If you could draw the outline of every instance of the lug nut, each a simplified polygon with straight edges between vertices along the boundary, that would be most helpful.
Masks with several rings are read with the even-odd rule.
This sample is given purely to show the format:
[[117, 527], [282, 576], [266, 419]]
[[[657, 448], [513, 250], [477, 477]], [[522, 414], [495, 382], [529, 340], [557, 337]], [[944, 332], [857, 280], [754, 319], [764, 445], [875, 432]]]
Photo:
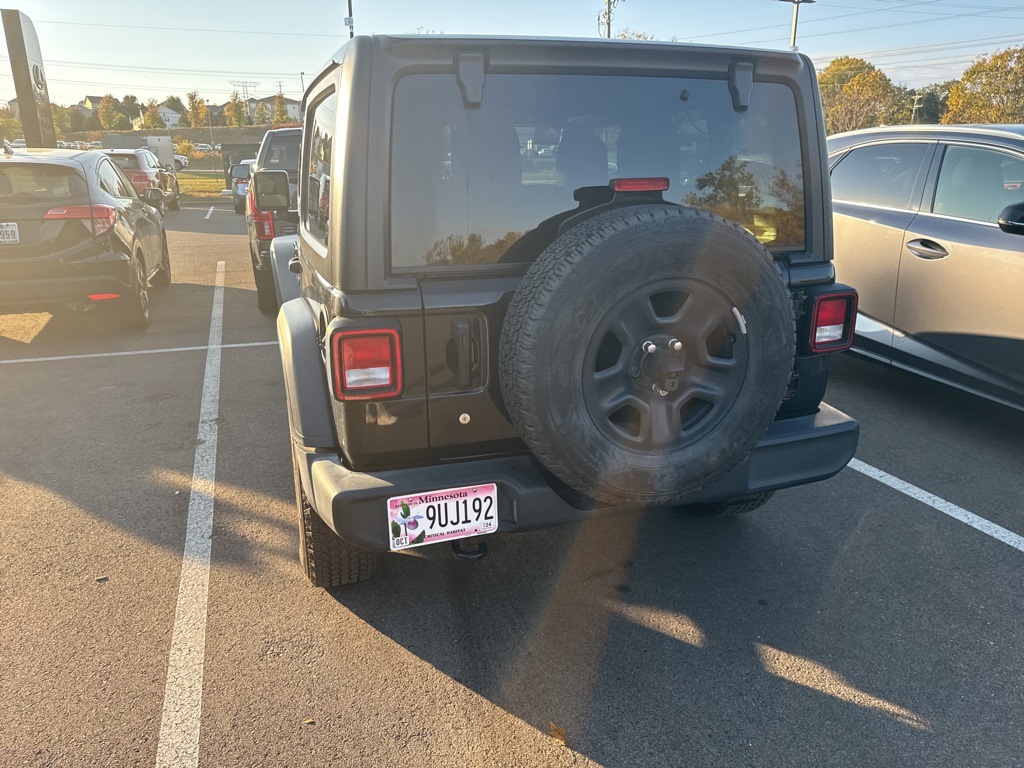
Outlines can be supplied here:
[[631, 377], [635, 378], [639, 376], [640, 372], [638, 368], [631, 368], [630, 373]]
[[663, 397], [668, 395], [668, 391], [661, 389], [657, 384], [653, 384], [651, 390]]
[[656, 346], [653, 342], [648, 340], [644, 342], [642, 346], [642, 350], [647, 354], [651, 354], [656, 350]]
[[674, 338], [670, 340], [668, 345], [670, 349], [674, 351], [678, 351], [682, 350], [683, 346], [681, 342], [677, 339]]

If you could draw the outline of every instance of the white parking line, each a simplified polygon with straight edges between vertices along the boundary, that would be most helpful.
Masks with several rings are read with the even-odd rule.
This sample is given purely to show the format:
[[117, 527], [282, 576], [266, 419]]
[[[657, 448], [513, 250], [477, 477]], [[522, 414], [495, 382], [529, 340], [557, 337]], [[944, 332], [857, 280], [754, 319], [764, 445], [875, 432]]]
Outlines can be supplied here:
[[853, 458], [848, 466], [852, 469], [872, 478], [953, 518], [1024, 553], [1024, 537], [1017, 534], [909, 483], [879, 469]]
[[[210, 346], [204, 345], [186, 347], [166, 348], [99, 353], [45, 357], [36, 357], [0, 360], [0, 365], [5, 364], [48, 362], [72, 360], [128, 356], [164, 353], [169, 352], [180, 352], [208, 350]], [[220, 345], [220, 349], [238, 348], [277, 345], [277, 341], [251, 342], [224, 344]]]
[[208, 220], [212, 215], [214, 211], [214, 206], [211, 205], [205, 217], [204, 218]]
[[223, 315], [225, 261], [218, 261], [205, 372], [178, 598], [170, 650], [164, 703], [156, 759], [156, 768], [195, 768], [198, 764], [204, 662], [217, 450], [221, 350]]

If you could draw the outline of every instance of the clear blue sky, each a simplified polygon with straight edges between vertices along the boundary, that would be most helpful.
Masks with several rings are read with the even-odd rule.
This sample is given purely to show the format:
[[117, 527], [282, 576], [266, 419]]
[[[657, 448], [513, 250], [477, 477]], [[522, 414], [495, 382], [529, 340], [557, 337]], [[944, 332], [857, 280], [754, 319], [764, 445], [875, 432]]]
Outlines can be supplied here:
[[[143, 100], [196, 90], [211, 103], [224, 103], [234, 88], [229, 81], [258, 81], [249, 91], [259, 97], [277, 92], [279, 80], [287, 96], [300, 97], [300, 73], [313, 74], [346, 39], [346, 0], [236, 0], [229, 2], [214, 0], [23, 0], [9, 4], [27, 13], [35, 23], [46, 64], [52, 101], [72, 105], [88, 95], [132, 93]], [[958, 77], [976, 56], [1024, 43], [1024, 2], [991, 0], [820, 0], [801, 6], [797, 45], [821, 67], [836, 56], [855, 55], [868, 59], [897, 82], [913, 87]], [[596, 19], [604, 0], [353, 0], [356, 33], [410, 33], [426, 29], [447, 33], [596, 37]], [[686, 0], [620, 0], [613, 22], [613, 33], [626, 27], [663, 39], [787, 49], [793, 5], [777, 0], [725, 0], [721, 2]], [[13, 84], [5, 61], [0, 69], [0, 100], [13, 99]]]

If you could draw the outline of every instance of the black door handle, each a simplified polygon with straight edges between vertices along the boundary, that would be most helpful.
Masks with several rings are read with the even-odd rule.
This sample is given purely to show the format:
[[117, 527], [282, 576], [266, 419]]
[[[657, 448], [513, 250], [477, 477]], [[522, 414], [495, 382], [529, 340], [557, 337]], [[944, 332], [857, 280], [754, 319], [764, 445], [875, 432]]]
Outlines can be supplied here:
[[471, 381], [472, 363], [471, 340], [471, 321], [467, 318], [458, 318], [452, 321], [452, 334], [455, 345], [455, 367], [454, 372], [455, 386], [461, 388], [469, 388]]

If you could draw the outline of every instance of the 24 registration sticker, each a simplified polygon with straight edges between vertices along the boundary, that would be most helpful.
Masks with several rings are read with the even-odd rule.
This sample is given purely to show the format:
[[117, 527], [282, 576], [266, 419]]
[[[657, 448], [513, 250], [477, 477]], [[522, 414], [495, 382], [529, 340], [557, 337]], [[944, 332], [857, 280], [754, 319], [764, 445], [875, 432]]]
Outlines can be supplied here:
[[457, 539], [493, 533], [498, 530], [497, 488], [495, 483], [438, 490], [390, 498], [387, 503], [390, 547], [392, 551]]

